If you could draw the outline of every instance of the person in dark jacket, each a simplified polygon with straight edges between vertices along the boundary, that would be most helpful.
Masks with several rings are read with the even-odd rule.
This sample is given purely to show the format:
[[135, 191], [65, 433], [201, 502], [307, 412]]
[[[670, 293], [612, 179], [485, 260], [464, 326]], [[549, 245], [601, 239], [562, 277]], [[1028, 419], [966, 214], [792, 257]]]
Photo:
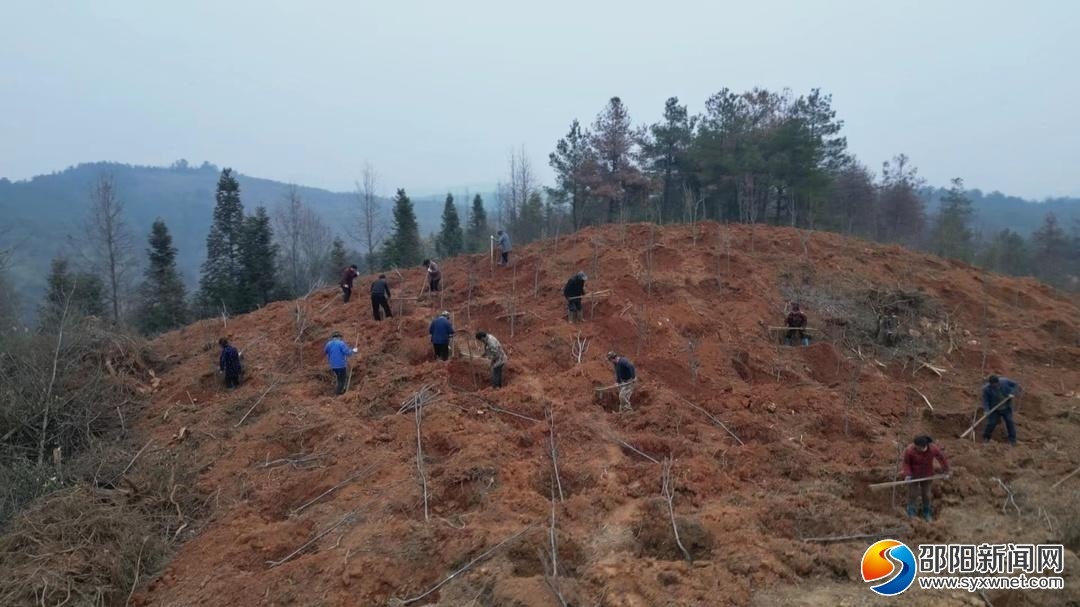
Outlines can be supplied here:
[[239, 386], [242, 369], [240, 353], [226, 338], [222, 337], [218, 342], [221, 348], [219, 360], [219, 372], [225, 375], [225, 384], [228, 389], [234, 389]]
[[583, 321], [583, 310], [582, 301], [585, 294], [585, 284], [587, 277], [585, 273], [579, 271], [568, 280], [563, 290], [563, 294], [567, 301], [568, 319], [570, 322]]
[[793, 345], [793, 340], [798, 338], [803, 346], [809, 346], [809, 337], [805, 330], [807, 323], [807, 317], [800, 309], [799, 304], [793, 302], [790, 313], [786, 317], [785, 325], [790, 328], [786, 333], [785, 344], [789, 346]]
[[383, 320], [380, 316], [380, 308], [384, 313], [385, 318], [393, 318], [390, 306], [391, 292], [385, 274], [380, 274], [377, 279], [371, 284], [371, 300], [373, 315], [376, 321]]
[[509, 235], [504, 230], [497, 230], [497, 243], [500, 253], [500, 260], [498, 265], [503, 266], [509, 265], [509, 256], [512, 249]]
[[425, 259], [423, 262], [423, 266], [427, 269], [427, 274], [429, 290], [433, 293], [440, 291], [441, 277], [441, 272], [437, 263], [429, 259]]
[[1013, 419], [1013, 410], [1012, 406], [1020, 387], [1016, 382], [1005, 377], [991, 375], [982, 389], [982, 402], [984, 410], [990, 413], [983, 435], [983, 443], [989, 442], [1000, 420], [1004, 419], [1006, 428], [1008, 440], [1012, 446], [1016, 444], [1016, 431]]
[[434, 352], [436, 357], [442, 360], [448, 360], [450, 353], [450, 346], [451, 340], [455, 332], [450, 317], [449, 311], [443, 311], [429, 324], [429, 332]]
[[341, 287], [343, 294], [343, 302], [347, 304], [350, 299], [353, 287], [354, 280], [358, 275], [358, 269], [356, 265], [351, 265], [343, 271], [341, 282]]
[[948, 461], [943, 451], [933, 444], [933, 439], [925, 434], [914, 438], [912, 444], [908, 446], [903, 455], [902, 472], [906, 481], [922, 479], [929, 479], [917, 482], [913, 482], [908, 485], [908, 492], [907, 515], [911, 517], [915, 516], [916, 510], [915, 504], [917, 496], [921, 496], [923, 518], [928, 521], [932, 520], [931, 493], [931, 482], [930, 477], [934, 476], [934, 459], [940, 463], [942, 474], [949, 475], [950, 471]]
[[348, 358], [357, 352], [357, 348], [351, 348], [343, 341], [341, 332], [336, 331], [332, 333], [331, 338], [325, 345], [324, 350], [327, 357], [330, 368], [336, 379], [336, 395], [344, 394], [348, 377], [347, 370]]
[[626, 358], [617, 354], [615, 351], [609, 351], [606, 358], [613, 364], [614, 368], [616, 385], [619, 387], [620, 411], [629, 411], [632, 409], [630, 400], [633, 393], [633, 386], [636, 381], [636, 370], [633, 364]]

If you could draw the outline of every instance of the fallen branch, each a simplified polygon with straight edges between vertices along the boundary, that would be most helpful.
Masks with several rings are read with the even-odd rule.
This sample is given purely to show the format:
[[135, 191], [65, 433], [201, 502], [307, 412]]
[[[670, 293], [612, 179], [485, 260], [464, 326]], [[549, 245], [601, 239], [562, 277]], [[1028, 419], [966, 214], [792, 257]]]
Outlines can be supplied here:
[[565, 501], [564, 494], [558, 469], [558, 458], [555, 437], [555, 426], [553, 409], [549, 407], [546, 412], [549, 425], [549, 453], [552, 463], [554, 481], [558, 491], [559, 501]]
[[293, 466], [319, 460], [327, 456], [324, 454], [296, 454], [297, 457], [290, 456], [273, 460], [268, 460], [255, 467], [262, 469], [271, 468], [282, 465], [288, 464]]
[[1067, 475], [1052, 485], [1050, 489], [1056, 489], [1060, 485], [1070, 478], [1079, 473], [1080, 473], [1080, 466], [1071, 472]]
[[493, 411], [506, 414], [526, 420], [534, 422], [540, 422], [544, 420], [542, 420], [508, 410], [500, 408], [490, 404], [485, 403], [485, 407]]
[[152, 438], [141, 448], [129, 462], [123, 470], [118, 476], [118, 478], [124, 476], [130, 469], [145, 450], [149, 447], [152, 442]]
[[912, 374], [913, 375], [923, 368], [926, 368], [935, 373], [938, 377], [942, 377], [946, 369], [932, 365], [928, 363], [923, 361], [919, 361], [920, 365], [916, 367]]
[[655, 458], [645, 453], [617, 437], [609, 436], [609, 439], [615, 442], [646, 459], [656, 464], [661, 464], [661, 462]]
[[1011, 504], [1016, 511], [1017, 515], [1021, 515], [1021, 510], [1015, 501], [1013, 492], [1008, 487], [1000, 478], [994, 477], [992, 480], [996, 481], [1006, 493], [1006, 497], [1003, 502], [1002, 509], [1003, 514], [1007, 513], [1008, 506]]
[[976, 420], [969, 428], [959, 435], [959, 438], [964, 438], [975, 429], [978, 425], [980, 423], [988, 417], [995, 411], [1013, 398], [1013, 395], [1008, 395], [992, 408]]
[[676, 394], [676, 396], [686, 404], [691, 407], [707, 416], [711, 421], [725, 430], [741, 445], [745, 444], [740, 438], [721, 421], [703, 408]]
[[438, 397], [440, 393], [434, 390], [433, 384], [425, 384], [414, 394], [402, 401], [401, 406], [398, 411], [398, 414], [403, 414], [409, 411], [418, 409], [432, 403]]
[[790, 330], [808, 332], [820, 332], [820, 330], [815, 328], [801, 327], [790, 327], [786, 326], [780, 327], [775, 327], [771, 326], [766, 329], [772, 331], [786, 331]]
[[425, 521], [430, 521], [429, 508], [429, 496], [425, 472], [423, 465], [423, 460], [421, 430], [422, 416], [423, 406], [415, 406], [414, 411], [416, 434], [416, 463], [420, 482], [422, 489], [423, 504]]
[[391, 599], [390, 603], [393, 605], [408, 605], [423, 599], [431, 594], [462, 573], [466, 571], [479, 562], [487, 558], [504, 545], [531, 530], [535, 526], [531, 524], [521, 530], [501, 541], [492, 547], [471, 560], [460, 568], [426, 591], [414, 597], [403, 599]]
[[306, 509], [320, 500], [365, 474], [372, 468], [372, 464], [328, 489], [314, 498], [291, 511], [289, 516], [297, 516]]
[[908, 388], [917, 393], [924, 401], [931, 411], [934, 411], [934, 409], [928, 398], [920, 391], [916, 388], [914, 386], [908, 385]]
[[240, 427], [247, 418], [262, 401], [265, 397], [277, 384], [279, 380], [275, 380], [262, 394], [237, 423], [234, 427]]
[[682, 543], [677, 526], [673, 507], [674, 489], [674, 484], [671, 472], [672, 460], [666, 457], [661, 465], [662, 493], [667, 505], [676, 543], [688, 563], [692, 563], [693, 559], [689, 552]]
[[276, 561], [265, 561], [272, 568], [278, 566], [287, 562], [302, 552], [310, 546], [334, 530], [347, 522], [355, 516], [358, 510], [353, 510], [345, 515], [342, 519], [314, 537], [285, 557]]
[[801, 538], [801, 541], [810, 542], [828, 543], [854, 540], [861, 539], [867, 539], [901, 534], [905, 531], [901, 528], [886, 530], [876, 533], [821, 537]]
[[947, 474], [941, 474], [920, 478], [915, 478], [908, 480], [893, 481], [871, 484], [867, 486], [871, 490], [877, 490], [883, 488], [912, 484], [924, 481], [929, 481], [949, 478], [951, 476]]

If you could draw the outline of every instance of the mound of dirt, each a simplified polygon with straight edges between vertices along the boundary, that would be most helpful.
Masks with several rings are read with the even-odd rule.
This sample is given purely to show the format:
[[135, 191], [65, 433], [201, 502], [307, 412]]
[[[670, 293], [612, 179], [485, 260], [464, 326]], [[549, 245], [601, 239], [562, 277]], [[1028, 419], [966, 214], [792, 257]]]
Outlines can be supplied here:
[[[406, 604], [557, 605], [556, 591], [573, 605], [859, 604], [872, 602], [859, 576], [859, 558], [870, 542], [819, 542], [805, 539], [887, 532], [911, 542], [1048, 542], [1076, 536], [1076, 515], [1060, 504], [1080, 486], [1080, 477], [1051, 490], [1051, 485], [1080, 463], [1078, 301], [1031, 280], [1007, 278], [901, 249], [825, 234], [705, 223], [694, 240], [688, 227], [610, 226], [523, 247], [511, 268], [491, 268], [483, 255], [445, 260], [442, 294], [393, 303], [395, 318], [374, 323], [364, 297], [345, 305], [331, 288], [237, 318], [205, 320], [156, 340], [169, 365], [138, 429], [168, 449], [197, 458], [202, 469], [197, 484], [211, 514], [185, 541], [166, 569], [135, 600], [154, 605], [357, 605]], [[918, 433], [931, 433], [951, 457], [955, 477], [935, 485], [937, 518], [932, 524], [905, 519], [902, 492], [869, 492], [866, 484], [896, 479], [899, 451]], [[1021, 444], [1011, 449], [1000, 435], [989, 446], [955, 438], [972, 422], [983, 376], [1004, 373], [1026, 388], [1016, 413]], [[321, 348], [335, 328], [358, 342], [346, 396], [335, 397]], [[777, 332], [788, 297], [805, 301], [815, 342], [808, 348], [783, 346]], [[227, 393], [216, 378], [216, 338], [227, 334], [243, 351], [247, 372], [241, 388]], [[470, 334], [480, 329], [498, 336], [510, 354], [504, 389], [491, 389], [486, 361], [465, 358], [481, 352]], [[631, 357], [639, 373], [631, 412], [619, 413], [617, 391], [596, 392], [614, 381], [607, 350]], [[460, 336], [451, 362], [436, 361], [427, 342], [427, 324], [438, 310], [450, 309]], [[588, 291], [605, 294], [585, 301], [585, 323], [567, 324], [561, 287], [579, 269], [589, 273]], [[1053, 595], [987, 593], [1012, 605], [1077, 600], [1079, 562], [1071, 551], [1066, 564], [1067, 591]], [[874, 342], [879, 304], [899, 312], [900, 341], [892, 348]], [[673, 518], [660, 494], [662, 459], [672, 458]], [[393, 276], [396, 294], [421, 283], [423, 267]], [[433, 396], [417, 416], [406, 408], [424, 385]], [[892, 293], [918, 294], [918, 305], [886, 302]], [[693, 560], [687, 563], [674, 541], [672, 517]], [[1017, 508], [1002, 506], [1012, 489]], [[940, 593], [942, 601], [971, 598]], [[187, 439], [171, 440], [185, 426]]]

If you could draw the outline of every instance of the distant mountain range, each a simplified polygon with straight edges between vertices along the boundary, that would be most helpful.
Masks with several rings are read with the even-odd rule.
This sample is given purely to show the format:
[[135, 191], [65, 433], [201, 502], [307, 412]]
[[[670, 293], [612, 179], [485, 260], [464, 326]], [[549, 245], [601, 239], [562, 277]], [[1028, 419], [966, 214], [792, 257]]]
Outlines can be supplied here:
[[[171, 167], [152, 167], [101, 162], [83, 164], [55, 173], [17, 182], [0, 178], [0, 250], [14, 246], [9, 276], [25, 310], [31, 311], [40, 299], [51, 259], [58, 254], [74, 251], [87, 213], [90, 188], [103, 175], [110, 175], [125, 206], [125, 217], [135, 239], [141, 261], [152, 222], [160, 216], [168, 225], [178, 251], [178, 265], [189, 285], [196, 285], [200, 265], [205, 256], [205, 239], [210, 226], [220, 168], [208, 163], [195, 167], [180, 162]], [[318, 212], [335, 233], [343, 237], [348, 248], [359, 247], [347, 234], [356, 231], [356, 198], [354, 193], [333, 192], [317, 188], [298, 186], [300, 197]], [[264, 205], [273, 216], [273, 209], [282, 202], [290, 184], [240, 174], [241, 198], [247, 212]], [[438, 230], [445, 197], [444, 194], [412, 197], [422, 235]], [[466, 202], [454, 192], [459, 208]], [[388, 222], [390, 203], [383, 199]], [[486, 202], [491, 203], [489, 195], [481, 192]]]
[[[194, 168], [181, 161], [170, 167], [150, 167], [101, 162], [82, 164], [63, 171], [15, 182], [0, 177], [0, 250], [15, 245], [9, 275], [25, 310], [31, 311], [40, 299], [51, 259], [58, 254], [74, 251], [88, 209], [90, 188], [101, 175], [111, 175], [126, 209], [126, 217], [141, 255], [150, 226], [157, 216], [165, 219], [179, 251], [178, 264], [188, 284], [194, 287], [205, 252], [205, 239], [211, 221], [215, 190], [220, 168], [208, 163]], [[970, 191], [977, 214], [973, 226], [987, 236], [1007, 227], [1026, 236], [1038, 228], [1047, 212], [1055, 212], [1066, 230], [1080, 217], [1080, 199], [1062, 198], [1036, 202], [995, 192]], [[358, 246], [346, 236], [355, 230], [355, 194], [298, 186], [301, 198], [316, 209], [336, 234], [344, 236], [348, 247]], [[290, 184], [240, 174], [241, 197], [247, 211], [265, 205], [271, 213], [284, 197]], [[412, 197], [421, 231], [425, 235], [438, 230], [445, 194]], [[933, 212], [944, 190], [928, 190], [928, 212]], [[467, 203], [463, 192], [453, 192], [460, 209]], [[495, 202], [491, 193], [480, 192], [489, 207]]]

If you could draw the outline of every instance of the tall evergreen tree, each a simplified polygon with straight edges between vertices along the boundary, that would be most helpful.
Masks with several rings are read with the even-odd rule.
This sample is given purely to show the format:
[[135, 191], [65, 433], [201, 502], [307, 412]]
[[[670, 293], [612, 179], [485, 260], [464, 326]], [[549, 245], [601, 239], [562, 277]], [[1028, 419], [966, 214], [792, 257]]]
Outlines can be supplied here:
[[218, 309], [223, 305], [231, 312], [243, 307], [246, 303], [240, 288], [242, 277], [241, 253], [244, 236], [244, 215], [241, 201], [239, 184], [231, 169], [227, 168], [221, 172], [217, 186], [215, 208], [213, 212], [213, 220], [207, 239], [207, 258], [203, 261], [199, 300], [205, 314]]
[[646, 162], [646, 169], [661, 185], [661, 221], [670, 221], [679, 218], [681, 214], [683, 188], [693, 174], [689, 164], [689, 152], [693, 139], [696, 117], [689, 116], [686, 105], [680, 105], [677, 97], [671, 97], [665, 103], [663, 121], [650, 126], [642, 143], [642, 154]]
[[602, 112], [597, 116], [592, 131], [592, 145], [600, 165], [594, 190], [598, 197], [608, 202], [607, 221], [613, 223], [620, 219], [622, 209], [632, 191], [640, 189], [648, 183], [635, 161], [637, 136], [626, 107], [619, 97], [612, 97]]
[[490, 235], [490, 229], [488, 224], [486, 211], [480, 194], [476, 194], [473, 199], [467, 232], [467, 242], [468, 250], [475, 253], [487, 251], [488, 247]]
[[423, 260], [423, 248], [412, 202], [407, 195], [404, 189], [399, 188], [394, 199], [393, 218], [393, 233], [386, 243], [383, 254], [384, 265], [391, 267], [407, 267], [417, 265]]
[[899, 154], [890, 162], [883, 163], [883, 171], [879, 197], [878, 228], [878, 240], [886, 242], [897, 242], [905, 244], [917, 244], [925, 226], [925, 204], [917, 192], [923, 182], [917, 175], [917, 171], [909, 162], [909, 158], [903, 154]]
[[452, 257], [464, 252], [464, 236], [459, 217], [452, 194], [448, 193], [444, 205], [441, 229], [437, 241], [437, 250], [442, 257]]
[[104, 284], [98, 276], [89, 272], [72, 272], [67, 257], [57, 257], [52, 260], [50, 272], [47, 278], [47, 288], [43, 304], [39, 313], [39, 325], [45, 332], [53, 331], [65, 316], [70, 319], [80, 316], [95, 316], [100, 317], [106, 315], [105, 291]]
[[1004, 229], [996, 235], [980, 253], [979, 258], [980, 265], [994, 271], [1016, 276], [1025, 275], [1030, 272], [1030, 254], [1024, 238], [1019, 234], [1009, 229]]
[[339, 237], [335, 237], [332, 242], [325, 273], [326, 282], [333, 284], [339, 280], [345, 268], [349, 266], [348, 255], [343, 240]]
[[554, 151], [549, 156], [549, 164], [554, 171], [557, 185], [553, 192], [556, 199], [561, 203], [569, 204], [572, 226], [575, 230], [584, 225], [587, 219], [586, 207], [589, 199], [589, 188], [596, 183], [599, 167], [590, 144], [591, 134], [582, 128], [575, 118], [567, 135], [559, 140]]
[[971, 201], [965, 194], [962, 178], [953, 178], [951, 186], [941, 201], [941, 206], [937, 215], [933, 235], [933, 244], [935, 253], [941, 256], [971, 262], [973, 255], [973, 231], [968, 227], [973, 211]]
[[157, 334], [183, 325], [187, 320], [186, 297], [185, 288], [176, 267], [177, 250], [172, 244], [172, 238], [164, 221], [159, 218], [153, 223], [148, 240], [149, 246], [147, 250], [148, 264], [144, 274], [144, 280], [139, 288], [139, 301], [136, 320], [139, 329], [147, 334]]
[[239, 289], [240, 303], [237, 312], [245, 312], [258, 308], [274, 300], [277, 289], [277, 275], [275, 263], [278, 253], [278, 246], [274, 243], [270, 217], [264, 207], [257, 207], [254, 214], [244, 219], [239, 262], [241, 276]]
[[522, 208], [513, 231], [516, 239], [522, 244], [534, 241], [540, 238], [543, 225], [543, 202], [539, 192], [534, 191], [529, 196]]
[[1032, 259], [1036, 276], [1049, 283], [1060, 286], [1067, 272], [1067, 263], [1069, 259], [1070, 242], [1064, 230], [1060, 227], [1056, 215], [1052, 212], [1046, 214], [1043, 224], [1031, 236]]

